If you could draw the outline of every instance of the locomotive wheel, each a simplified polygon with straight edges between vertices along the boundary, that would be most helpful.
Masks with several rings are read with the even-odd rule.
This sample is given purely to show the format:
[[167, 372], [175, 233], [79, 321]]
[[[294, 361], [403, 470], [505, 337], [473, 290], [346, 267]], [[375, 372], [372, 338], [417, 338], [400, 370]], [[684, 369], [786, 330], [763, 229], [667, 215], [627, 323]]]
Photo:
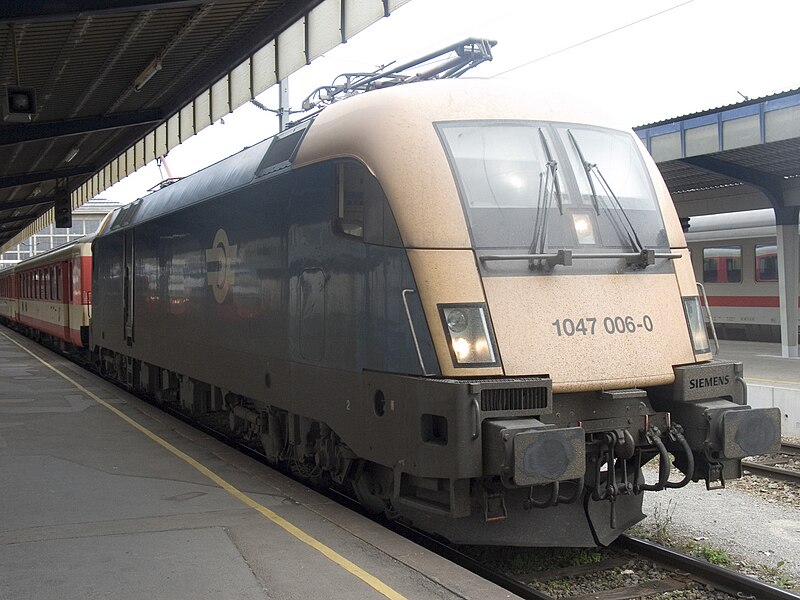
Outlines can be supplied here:
[[356, 498], [363, 507], [371, 514], [391, 513], [391, 496], [392, 474], [390, 470], [374, 463], [362, 460], [358, 463], [351, 481], [351, 485]]

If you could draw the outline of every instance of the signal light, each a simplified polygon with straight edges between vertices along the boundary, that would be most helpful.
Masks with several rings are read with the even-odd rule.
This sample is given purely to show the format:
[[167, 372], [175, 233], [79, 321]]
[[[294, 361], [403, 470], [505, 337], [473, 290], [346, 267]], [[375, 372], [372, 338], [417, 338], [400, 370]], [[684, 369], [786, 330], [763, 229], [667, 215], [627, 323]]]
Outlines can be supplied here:
[[55, 215], [55, 226], [58, 228], [68, 229], [72, 227], [72, 211], [70, 194], [68, 190], [61, 188], [56, 190], [55, 195], [54, 209]]
[[15, 122], [19, 123], [30, 122], [34, 114], [36, 114], [36, 98], [34, 88], [21, 87], [17, 86], [7, 86], [3, 91], [1, 106], [2, 120], [6, 122]]
[[684, 233], [686, 233], [690, 228], [690, 217], [680, 217], [679, 219], [681, 227]]

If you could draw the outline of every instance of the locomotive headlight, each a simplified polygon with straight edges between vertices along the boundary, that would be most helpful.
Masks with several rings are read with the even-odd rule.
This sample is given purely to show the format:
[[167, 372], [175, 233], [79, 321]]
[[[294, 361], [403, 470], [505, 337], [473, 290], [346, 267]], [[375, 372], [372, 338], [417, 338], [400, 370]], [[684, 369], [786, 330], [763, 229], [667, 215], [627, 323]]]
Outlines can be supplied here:
[[705, 324], [702, 314], [698, 296], [683, 297], [683, 304], [688, 327], [695, 354], [703, 354], [711, 352]]
[[498, 363], [485, 304], [469, 304], [467, 305], [439, 305], [439, 309], [454, 365], [458, 367], [491, 366], [496, 366]]
[[470, 353], [472, 349], [470, 343], [466, 339], [462, 338], [455, 338], [452, 342], [452, 347], [456, 357], [459, 362], [466, 361], [469, 357]]
[[468, 319], [464, 311], [454, 308], [452, 309], [448, 309], [447, 316], [447, 325], [449, 330], [454, 333], [458, 333], [464, 330], [468, 325]]

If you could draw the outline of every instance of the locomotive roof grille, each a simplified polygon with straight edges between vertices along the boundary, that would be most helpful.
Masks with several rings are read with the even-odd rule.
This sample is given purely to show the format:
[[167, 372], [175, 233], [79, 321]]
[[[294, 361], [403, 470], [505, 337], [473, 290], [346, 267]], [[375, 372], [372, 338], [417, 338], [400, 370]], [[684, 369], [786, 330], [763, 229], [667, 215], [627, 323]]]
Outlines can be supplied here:
[[290, 167], [296, 155], [300, 145], [311, 122], [310, 120], [294, 128], [283, 132], [275, 137], [266, 152], [256, 172], [256, 177], [260, 177], [276, 173]]

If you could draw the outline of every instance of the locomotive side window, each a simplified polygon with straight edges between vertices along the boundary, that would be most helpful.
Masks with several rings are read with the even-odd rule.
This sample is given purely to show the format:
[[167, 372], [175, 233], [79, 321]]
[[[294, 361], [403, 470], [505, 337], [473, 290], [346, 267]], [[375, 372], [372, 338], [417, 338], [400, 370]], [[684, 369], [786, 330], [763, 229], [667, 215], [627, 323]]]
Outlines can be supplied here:
[[355, 161], [343, 161], [336, 165], [337, 228], [340, 233], [360, 239], [367, 243], [398, 247], [402, 245], [399, 232], [387, 200], [380, 183], [364, 165]]
[[757, 244], [755, 247], [755, 276], [756, 282], [778, 282], [778, 277], [777, 246], [774, 244]]
[[345, 162], [337, 165], [338, 219], [339, 228], [342, 233], [356, 237], [363, 238], [364, 232], [364, 222], [365, 170], [359, 163]]
[[724, 247], [712, 247], [703, 249], [703, 279], [704, 283], [741, 283], [742, 279], [742, 251], [740, 246], [726, 246]]

